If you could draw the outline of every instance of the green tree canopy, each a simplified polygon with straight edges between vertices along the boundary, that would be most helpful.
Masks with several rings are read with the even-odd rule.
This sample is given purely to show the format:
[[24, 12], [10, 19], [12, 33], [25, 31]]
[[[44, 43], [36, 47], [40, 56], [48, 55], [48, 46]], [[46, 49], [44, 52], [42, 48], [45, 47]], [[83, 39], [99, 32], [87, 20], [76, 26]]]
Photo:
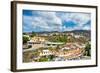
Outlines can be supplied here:
[[36, 34], [33, 30], [31, 36], [32, 37], [36, 36]]
[[29, 37], [23, 36], [23, 44], [27, 43], [28, 40], [29, 42]]
[[91, 44], [89, 43], [87, 43], [85, 49], [85, 55], [87, 56], [91, 56]]

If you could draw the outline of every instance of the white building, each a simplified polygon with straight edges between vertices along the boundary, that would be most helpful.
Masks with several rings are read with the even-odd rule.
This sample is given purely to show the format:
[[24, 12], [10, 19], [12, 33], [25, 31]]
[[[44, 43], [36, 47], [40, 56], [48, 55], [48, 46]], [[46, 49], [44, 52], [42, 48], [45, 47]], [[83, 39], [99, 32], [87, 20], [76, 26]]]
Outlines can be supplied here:
[[40, 56], [42, 56], [53, 55], [51, 54], [53, 53], [48, 50], [42, 50], [42, 52], [40, 52]]
[[45, 47], [57, 47], [57, 45], [62, 45], [64, 43], [60, 42], [45, 42], [44, 45], [45, 43]]
[[75, 39], [76, 38], [84, 37], [82, 35], [74, 35]]
[[68, 50], [72, 48], [69, 47], [63, 47], [62, 50]]

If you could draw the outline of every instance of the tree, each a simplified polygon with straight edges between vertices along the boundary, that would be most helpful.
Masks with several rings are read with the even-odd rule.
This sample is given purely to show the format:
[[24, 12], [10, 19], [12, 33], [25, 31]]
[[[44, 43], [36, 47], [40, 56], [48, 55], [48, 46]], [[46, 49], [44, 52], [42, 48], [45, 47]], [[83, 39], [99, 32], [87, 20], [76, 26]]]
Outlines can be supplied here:
[[50, 61], [54, 60], [52, 59], [56, 57], [53, 55], [49, 55], [48, 57], [49, 61]]
[[27, 43], [28, 40], [29, 42], [29, 37], [23, 36], [23, 44]]
[[28, 45], [28, 48], [32, 48], [32, 45]]
[[91, 56], [91, 44], [89, 43], [87, 43], [85, 49], [85, 55], [87, 56]]
[[33, 30], [32, 33], [31, 37], [37, 36], [36, 35], [36, 34]]
[[56, 36], [56, 34], [53, 34], [53, 36]]
[[23, 34], [24, 35], [26, 35], [25, 31]]

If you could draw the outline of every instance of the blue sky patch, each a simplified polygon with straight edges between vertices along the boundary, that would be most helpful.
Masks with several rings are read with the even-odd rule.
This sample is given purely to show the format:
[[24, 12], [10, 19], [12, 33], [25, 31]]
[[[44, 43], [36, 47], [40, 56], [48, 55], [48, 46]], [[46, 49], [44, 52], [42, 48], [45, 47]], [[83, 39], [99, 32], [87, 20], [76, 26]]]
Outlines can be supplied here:
[[91, 15], [90, 13], [86, 13], [72, 12], [67, 12], [55, 11], [57, 12], [53, 11], [44, 11], [28, 10], [23, 10], [23, 20], [22, 18], [23, 22], [23, 32], [32, 32], [32, 31], [36, 32], [51, 31], [51, 32], [54, 31], [62, 32], [66, 31], [77, 30], [77, 29], [84, 30], [90, 30], [91, 28]]

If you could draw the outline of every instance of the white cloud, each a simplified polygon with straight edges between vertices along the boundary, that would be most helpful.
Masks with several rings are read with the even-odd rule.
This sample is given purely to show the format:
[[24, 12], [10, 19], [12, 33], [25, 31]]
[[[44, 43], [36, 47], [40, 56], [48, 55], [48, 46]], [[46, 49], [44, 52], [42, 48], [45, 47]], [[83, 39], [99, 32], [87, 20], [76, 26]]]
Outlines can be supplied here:
[[83, 26], [85, 23], [89, 21], [91, 17], [90, 14], [86, 13], [65, 13], [61, 15], [61, 18], [67, 22], [68, 21], [72, 21], [77, 24], [77, 27]]
[[85, 26], [84, 25], [83, 30], [90, 30], [91, 29], [90, 26]]
[[[73, 30], [82, 29], [89, 30], [90, 28], [90, 26], [84, 26], [84, 24], [85, 24], [90, 20], [91, 20], [90, 14], [82, 13], [62, 13], [58, 16], [56, 12], [48, 12], [40, 11], [36, 11], [36, 14], [38, 15], [34, 15], [34, 11], [33, 14], [34, 16], [26, 16], [24, 15], [23, 17], [24, 21], [22, 22], [26, 23], [23, 25], [26, 26], [22, 29], [26, 29], [30, 28], [34, 30], [49, 31], [69, 31]], [[72, 21], [76, 24], [78, 24], [76, 26], [72, 27], [67, 27], [62, 24], [63, 22], [64, 21], [69, 22], [67, 21]]]
[[50, 31], [53, 31], [51, 30], [57, 31], [61, 30], [62, 24], [62, 22], [60, 18], [56, 16], [56, 13], [54, 12], [38, 12], [36, 13], [40, 16], [34, 17], [33, 18], [32, 23], [33, 27], [37, 26], [43, 28], [45, 32], [46, 30]]

